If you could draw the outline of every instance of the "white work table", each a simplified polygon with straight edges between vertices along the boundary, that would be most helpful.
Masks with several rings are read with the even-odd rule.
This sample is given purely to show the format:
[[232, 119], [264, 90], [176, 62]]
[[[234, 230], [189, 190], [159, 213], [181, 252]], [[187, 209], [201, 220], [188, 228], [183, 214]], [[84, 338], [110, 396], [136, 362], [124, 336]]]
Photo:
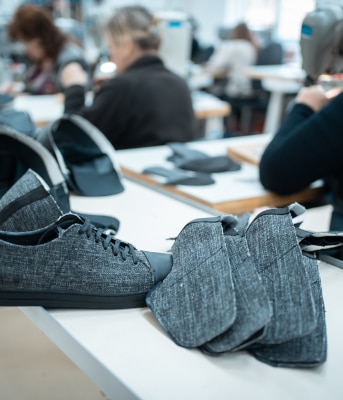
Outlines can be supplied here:
[[[179, 347], [169, 338], [156, 321], [152, 313], [146, 308], [122, 310], [48, 310], [38, 307], [21, 308], [23, 312], [85, 372], [110, 399], [183, 400], [231, 399], [250, 400], [264, 400], [269, 399], [288, 400], [321, 399], [341, 400], [343, 391], [341, 368], [343, 357], [343, 314], [340, 306], [343, 302], [343, 271], [335, 267], [322, 263], [320, 267], [326, 310], [328, 337], [328, 361], [320, 368], [307, 370], [276, 368], [261, 363], [245, 352], [224, 355], [217, 357], [206, 356], [198, 350], [190, 350]], [[187, 222], [195, 218], [211, 215], [210, 211], [189, 205], [133, 182], [125, 180], [125, 191], [119, 195], [100, 198], [72, 197], [71, 203], [73, 210], [91, 213], [107, 213], [120, 219], [121, 225], [118, 237], [131, 242], [142, 250], [168, 251], [172, 243], [165, 238], [174, 237]], [[326, 230], [330, 211], [327, 206], [307, 211], [305, 217], [306, 229]]]
[[[13, 102], [13, 108], [17, 110], [24, 111], [29, 113], [34, 123], [40, 126], [43, 126], [52, 121], [53, 121], [62, 116], [64, 109], [64, 98], [62, 94], [55, 94], [51, 95], [18, 95]], [[225, 102], [208, 93], [197, 91], [192, 91], [191, 93], [194, 111], [197, 119], [207, 119], [213, 117], [222, 117], [230, 113], [230, 106]], [[92, 93], [87, 93], [86, 101], [89, 105], [92, 100]]]
[[[174, 168], [174, 164], [166, 159], [174, 153], [168, 145], [136, 149], [122, 150], [117, 152], [118, 161], [125, 175], [142, 183], [147, 184], [171, 195], [177, 196], [185, 201], [193, 201], [225, 213], [233, 213], [240, 214], [247, 211], [251, 211], [258, 207], [265, 206], [281, 206], [294, 201], [303, 202], [310, 201], [318, 197], [320, 190], [318, 183], [302, 192], [291, 196], [279, 196], [264, 189], [259, 179], [258, 167], [242, 161], [241, 170], [211, 174], [216, 183], [204, 186], [170, 185], [163, 185], [166, 179], [153, 175], [143, 174], [142, 172], [145, 168], [153, 166], [160, 166], [170, 169]], [[212, 156], [226, 155], [229, 149], [241, 148], [245, 146], [256, 147], [256, 151], [262, 152], [264, 147], [271, 139], [271, 134], [260, 134], [226, 139], [197, 141], [185, 145], [190, 148], [201, 151], [206, 154]]]

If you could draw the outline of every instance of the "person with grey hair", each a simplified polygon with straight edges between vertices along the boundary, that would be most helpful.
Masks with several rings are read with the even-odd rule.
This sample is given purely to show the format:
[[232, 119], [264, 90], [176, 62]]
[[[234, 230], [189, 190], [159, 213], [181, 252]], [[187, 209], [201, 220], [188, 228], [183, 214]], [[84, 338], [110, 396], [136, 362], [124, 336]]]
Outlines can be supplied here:
[[65, 99], [65, 112], [81, 115], [92, 123], [106, 135], [116, 149], [123, 149], [161, 145], [171, 142], [186, 142], [195, 139], [195, 120], [189, 88], [184, 80], [166, 68], [157, 54], [160, 43], [160, 39], [153, 15], [145, 8], [138, 6], [129, 6], [118, 9], [105, 25], [105, 35], [108, 42], [112, 61], [116, 64], [116, 73], [114, 77], [106, 81], [94, 95], [93, 103], [89, 106], [84, 105], [85, 98], [86, 76], [78, 65], [72, 64], [64, 69], [61, 80], [64, 87]]

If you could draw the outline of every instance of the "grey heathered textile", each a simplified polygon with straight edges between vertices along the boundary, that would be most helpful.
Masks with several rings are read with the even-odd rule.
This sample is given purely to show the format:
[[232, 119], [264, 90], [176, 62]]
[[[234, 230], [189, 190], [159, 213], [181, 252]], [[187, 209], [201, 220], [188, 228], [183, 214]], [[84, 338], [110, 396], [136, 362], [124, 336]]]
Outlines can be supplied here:
[[250, 223], [246, 234], [248, 246], [273, 308], [273, 317], [267, 326], [265, 335], [259, 343], [268, 344], [276, 344], [306, 335], [316, 327], [316, 318], [315, 307], [308, 274], [303, 264], [303, 258], [291, 216], [287, 207], [282, 209], [273, 209], [262, 212]]
[[236, 304], [231, 273], [227, 259], [227, 251], [224, 239], [222, 226], [219, 220], [213, 221], [195, 220], [186, 225], [176, 239], [172, 248], [173, 260], [173, 266], [171, 271], [164, 280], [153, 288], [148, 294], [146, 302], [161, 325], [164, 329], [178, 345], [192, 348], [197, 347], [212, 339], [229, 328], [236, 318]]
[[41, 180], [35, 172], [29, 169], [0, 199], [0, 230], [16, 232], [24, 232], [38, 229], [49, 225], [62, 215], [62, 212], [55, 200]]
[[270, 320], [272, 316], [272, 308], [268, 297], [261, 280], [257, 272], [252, 258], [250, 254], [244, 233], [244, 229], [237, 233], [233, 225], [231, 228], [231, 234], [225, 235], [225, 241], [228, 253], [228, 262], [232, 271], [233, 280], [236, 299], [237, 313], [234, 323], [228, 330], [204, 345], [203, 350], [212, 353], [219, 353], [238, 350], [263, 337], [265, 331], [264, 327]]
[[[102, 296], [112, 296], [124, 294], [143, 293], [147, 292], [154, 284], [153, 271], [144, 253], [140, 251], [128, 251], [129, 247], [123, 244], [117, 247], [120, 241], [112, 238], [111, 242], [106, 242], [104, 237], [97, 237], [97, 228], [88, 229], [81, 219], [73, 214], [67, 214], [58, 221], [55, 229], [54, 224], [35, 233], [41, 237], [41, 244], [29, 245], [9, 243], [11, 234], [2, 232], [6, 240], [0, 240], [0, 293], [2, 297], [11, 292], [20, 294], [24, 293], [41, 292], [48, 293], [97, 295]], [[18, 240], [22, 243], [24, 242], [25, 234], [21, 234]], [[137, 263], [133, 258], [137, 256]], [[54, 237], [55, 233], [59, 237]]]
[[313, 296], [315, 300], [316, 307], [317, 323], [316, 328], [309, 334], [300, 338], [296, 338], [284, 343], [262, 347], [254, 348], [250, 351], [257, 359], [273, 366], [286, 367], [315, 367], [324, 363], [327, 357], [327, 338], [325, 318], [325, 312], [320, 279], [318, 268], [317, 261], [304, 256], [304, 265], [309, 274]]

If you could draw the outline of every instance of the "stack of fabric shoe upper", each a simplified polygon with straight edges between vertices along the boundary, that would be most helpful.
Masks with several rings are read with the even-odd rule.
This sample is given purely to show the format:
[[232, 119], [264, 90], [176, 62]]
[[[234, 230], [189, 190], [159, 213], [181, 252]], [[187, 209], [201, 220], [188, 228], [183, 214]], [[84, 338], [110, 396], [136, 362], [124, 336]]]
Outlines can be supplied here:
[[186, 225], [176, 239], [172, 249], [173, 257], [173, 268], [166, 278], [152, 288], [147, 297], [147, 304], [164, 329], [177, 344], [189, 348], [198, 347], [208, 354], [218, 354], [246, 349], [258, 359], [273, 366], [292, 367], [314, 367], [324, 363], [327, 353], [327, 341], [324, 306], [317, 260], [303, 254], [292, 218], [303, 207], [296, 204], [289, 207], [262, 211], [250, 224], [247, 217], [226, 216], [195, 220]]

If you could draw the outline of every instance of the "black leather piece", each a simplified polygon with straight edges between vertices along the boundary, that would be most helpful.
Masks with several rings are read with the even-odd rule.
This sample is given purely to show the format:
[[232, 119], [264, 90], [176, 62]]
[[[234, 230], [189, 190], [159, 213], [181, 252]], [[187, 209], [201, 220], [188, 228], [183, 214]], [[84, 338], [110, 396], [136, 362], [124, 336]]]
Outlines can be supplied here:
[[69, 194], [66, 183], [56, 161], [44, 146], [43, 146], [33, 138], [9, 127], [3, 126], [0, 132], [0, 196], [2, 196], [18, 179], [22, 177], [29, 168], [41, 176], [50, 188], [50, 191], [63, 211], [69, 212]]
[[216, 173], [232, 171], [237, 171], [241, 169], [241, 165], [233, 160], [227, 156], [215, 156], [213, 157], [209, 157], [205, 159], [201, 158], [202, 159], [195, 159], [187, 161], [182, 161], [184, 162], [177, 164], [178, 168], [192, 171], [208, 173]]
[[161, 176], [167, 178], [163, 185], [179, 185], [198, 186], [209, 185], [215, 182], [213, 178], [209, 174], [193, 172], [184, 171], [179, 169], [169, 169], [162, 167], [157, 166], [155, 167], [149, 167], [144, 169], [142, 173]]
[[106, 196], [120, 193], [125, 189], [121, 181], [120, 173], [112, 159], [114, 150], [113, 146], [108, 142], [104, 135], [89, 122], [80, 117], [64, 115], [49, 126], [42, 129], [38, 136], [38, 140], [54, 155], [70, 189], [82, 196]]
[[112, 234], [116, 234], [119, 230], [120, 222], [117, 218], [111, 216], [103, 215], [96, 215], [81, 213], [75, 213], [77, 214], [84, 218], [89, 220], [92, 224], [99, 228], [110, 230]]
[[169, 143], [168, 146], [173, 150], [173, 154], [167, 158], [167, 160], [173, 162], [176, 167], [186, 170], [207, 173], [216, 173], [232, 171], [236, 171], [241, 169], [241, 165], [226, 155], [216, 156], [210, 156], [197, 150], [188, 148], [184, 143]]
[[154, 283], [156, 283], [163, 280], [168, 274], [171, 271], [173, 262], [171, 254], [145, 251], [144, 252], [154, 272]]

